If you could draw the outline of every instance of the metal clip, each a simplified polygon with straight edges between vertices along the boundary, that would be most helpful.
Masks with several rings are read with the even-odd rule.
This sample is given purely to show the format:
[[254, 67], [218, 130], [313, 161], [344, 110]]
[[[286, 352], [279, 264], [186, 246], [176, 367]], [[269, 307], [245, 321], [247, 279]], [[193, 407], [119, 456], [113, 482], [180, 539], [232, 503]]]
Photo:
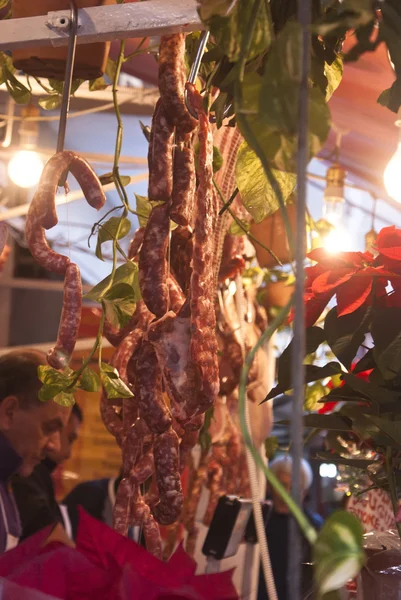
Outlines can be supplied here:
[[[192, 65], [188, 79], [188, 83], [195, 84], [196, 80], [198, 76], [201, 63], [203, 55], [207, 45], [209, 39], [210, 33], [209, 31], [202, 31], [200, 37], [194, 61]], [[197, 114], [192, 107], [188, 99], [187, 89], [184, 93], [186, 108], [193, 118], [198, 119], [198, 115]], [[229, 105], [224, 112], [223, 119], [228, 114], [231, 108], [231, 105]], [[209, 119], [212, 123], [216, 122], [216, 117], [211, 115], [210, 114]]]

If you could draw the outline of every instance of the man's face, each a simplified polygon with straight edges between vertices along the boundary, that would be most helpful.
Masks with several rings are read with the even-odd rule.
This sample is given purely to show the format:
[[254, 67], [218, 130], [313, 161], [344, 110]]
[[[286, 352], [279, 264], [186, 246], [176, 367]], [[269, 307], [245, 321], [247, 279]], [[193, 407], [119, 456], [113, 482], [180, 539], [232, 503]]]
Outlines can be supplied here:
[[54, 463], [59, 464], [70, 458], [73, 443], [77, 440], [80, 426], [80, 422], [75, 413], [71, 413], [70, 417], [66, 426], [62, 430], [60, 436], [60, 450], [52, 449], [47, 452], [47, 455]]
[[21, 408], [18, 398], [10, 397], [4, 399], [0, 404], [0, 425], [2, 431], [23, 461], [19, 471], [22, 476], [29, 476], [34, 468], [38, 464], [51, 452], [59, 452], [61, 445], [61, 432], [66, 426], [72, 409], [61, 406], [52, 400], [43, 403], [29, 408]]
[[[288, 514], [289, 512], [288, 506], [278, 493], [272, 487], [271, 492], [274, 509], [277, 513], [284, 514]], [[275, 475], [288, 494], [292, 493], [291, 492], [291, 473], [280, 471]], [[302, 495], [305, 495], [304, 489], [302, 489]]]

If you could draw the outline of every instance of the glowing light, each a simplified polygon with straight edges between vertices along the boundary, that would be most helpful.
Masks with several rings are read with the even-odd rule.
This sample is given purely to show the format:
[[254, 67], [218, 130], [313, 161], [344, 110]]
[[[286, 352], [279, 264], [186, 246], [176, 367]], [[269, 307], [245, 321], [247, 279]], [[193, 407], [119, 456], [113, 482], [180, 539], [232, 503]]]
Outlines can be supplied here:
[[319, 468], [319, 473], [322, 478], [328, 478], [332, 479], [336, 478], [337, 474], [337, 468], [335, 464], [332, 464], [322, 463]]
[[8, 174], [13, 183], [19, 187], [24, 188], [30, 188], [35, 186], [39, 181], [44, 165], [38, 153], [34, 151], [26, 150], [17, 151], [8, 164]]
[[389, 196], [401, 204], [401, 141], [400, 141], [397, 148], [396, 152], [390, 160], [384, 172], [384, 176], [383, 177], [386, 190]]
[[349, 251], [351, 248], [351, 242], [350, 237], [347, 231], [342, 227], [338, 227], [330, 231], [324, 239], [324, 247], [327, 251], [331, 253], [335, 253], [345, 251]]

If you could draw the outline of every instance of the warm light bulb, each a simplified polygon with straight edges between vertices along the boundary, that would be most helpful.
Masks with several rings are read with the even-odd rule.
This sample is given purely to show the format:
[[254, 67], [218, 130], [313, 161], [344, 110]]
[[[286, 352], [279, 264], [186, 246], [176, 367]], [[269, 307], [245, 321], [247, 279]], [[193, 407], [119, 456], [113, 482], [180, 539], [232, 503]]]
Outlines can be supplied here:
[[383, 176], [385, 188], [389, 196], [401, 204], [401, 141], [400, 141], [397, 148], [396, 152], [390, 160], [384, 172], [384, 176]]
[[39, 181], [44, 165], [38, 153], [34, 151], [26, 150], [22, 150], [15, 153], [8, 165], [8, 174], [13, 183], [19, 187], [24, 188], [30, 188], [35, 186]]
[[324, 239], [324, 248], [330, 253], [334, 253], [346, 251], [350, 251], [350, 237], [347, 232], [344, 228], [340, 227], [341, 228], [333, 228], [327, 235]]

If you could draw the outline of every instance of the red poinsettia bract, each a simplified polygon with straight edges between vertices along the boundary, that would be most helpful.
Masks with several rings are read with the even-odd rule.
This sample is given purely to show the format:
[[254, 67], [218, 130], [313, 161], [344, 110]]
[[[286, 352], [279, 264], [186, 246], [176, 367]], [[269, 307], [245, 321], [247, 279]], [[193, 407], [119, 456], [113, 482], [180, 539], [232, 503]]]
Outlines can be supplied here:
[[[308, 258], [318, 263], [305, 269], [306, 274], [305, 293], [306, 315], [306, 327], [312, 326], [318, 319], [334, 295], [337, 297], [338, 316], [350, 314], [365, 304], [371, 304], [373, 297], [380, 302], [388, 298], [388, 305], [401, 306], [401, 231], [392, 226], [382, 229], [378, 235], [377, 244], [378, 255], [376, 259], [370, 252], [344, 252], [333, 254], [322, 248], [315, 249], [308, 254]], [[394, 291], [387, 297], [386, 290], [389, 280]]]

